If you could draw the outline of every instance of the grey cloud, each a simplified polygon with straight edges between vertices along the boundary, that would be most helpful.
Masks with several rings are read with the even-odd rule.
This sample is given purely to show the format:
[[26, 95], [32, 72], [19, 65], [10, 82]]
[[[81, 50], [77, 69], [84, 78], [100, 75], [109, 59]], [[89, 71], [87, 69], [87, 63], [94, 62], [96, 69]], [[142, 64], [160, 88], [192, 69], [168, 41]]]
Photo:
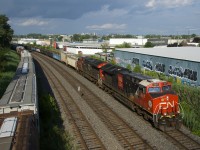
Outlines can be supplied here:
[[122, 30], [126, 28], [126, 24], [118, 24], [106, 23], [108, 24], [98, 25], [94, 25], [88, 26], [85, 28], [92, 30], [118, 30], [116, 29], [121, 30]]
[[118, 9], [122, 9], [124, 8], [129, 9], [133, 11], [141, 10], [144, 6], [146, 0], [141, 0], [139, 3], [138, 0], [107, 0], [36, 0], [32, 1], [28, 0], [1, 0], [0, 3], [0, 13], [3, 13], [9, 16], [9, 17], [16, 18], [40, 17], [45, 18], [61, 18], [70, 19], [74, 20], [79, 18], [85, 14], [90, 12], [94, 12], [100, 10], [103, 6], [108, 5], [110, 10]]
[[4, 13], [10, 17], [34, 17], [55, 18], [59, 18], [76, 19], [80, 17], [85, 13], [92, 11], [94, 11], [100, 9], [103, 4], [106, 3], [106, 0], [86, 0], [88, 1], [82, 0], [36, 0], [32, 1], [26, 0], [11, 0], [7, 2], [9, 0], [1, 0], [0, 5], [0, 13]]
[[[16, 31], [16, 33], [28, 33], [29, 31], [34, 32], [51, 33], [64, 32], [66, 33], [89, 32], [93, 31], [102, 33], [103, 32], [112, 32], [114, 31], [109, 29], [112, 27], [118, 28], [118, 27], [122, 28], [123, 32], [132, 33], [147, 33], [151, 31], [162, 30], [165, 29], [171, 33], [170, 30], [174, 30], [174, 26], [184, 26], [192, 24], [195, 28], [199, 28], [199, 15], [200, 1], [195, 0], [191, 5], [176, 7], [175, 8], [163, 7], [161, 6], [166, 6], [160, 4], [155, 7], [146, 8], [146, 4], [151, 0], [81, 0], [0, 0], [0, 14], [6, 14], [10, 18], [11, 24]], [[115, 29], [116, 33], [120, 30]], [[199, 32], [200, 30], [195, 30], [195, 32]], [[155, 0], [160, 2], [163, 0]]]

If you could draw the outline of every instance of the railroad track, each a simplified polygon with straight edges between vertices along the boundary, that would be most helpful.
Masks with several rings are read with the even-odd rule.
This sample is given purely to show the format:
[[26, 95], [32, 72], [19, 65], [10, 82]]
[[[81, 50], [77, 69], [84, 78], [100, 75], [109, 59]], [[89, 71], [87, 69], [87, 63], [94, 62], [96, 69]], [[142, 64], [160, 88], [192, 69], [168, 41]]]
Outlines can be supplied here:
[[131, 127], [121, 118], [109, 107], [102, 101], [100, 97], [96, 96], [93, 92], [90, 91], [88, 87], [87, 87], [74, 77], [70, 74], [67, 72], [63, 72], [63, 70], [65, 66], [58, 62], [52, 59], [47, 57], [40, 54], [39, 55], [38, 53], [39, 57], [43, 58], [48, 59], [50, 64], [55, 68], [57, 72], [60, 72], [63, 77], [67, 80], [74, 89], [78, 89], [77, 85], [82, 88], [81, 89], [80, 94], [84, 100], [96, 114], [112, 133], [116, 138], [120, 144], [124, 149], [153, 149], [148, 143], [148, 142], [142, 139], [136, 132], [132, 127]]
[[179, 130], [174, 130], [170, 131], [167, 131], [165, 134], [170, 141], [179, 148], [183, 150], [195, 150], [200, 149], [200, 143], [199, 143], [193, 139], [192, 138], [181, 131]]
[[34, 58], [41, 64], [41, 65], [44, 70], [45, 73], [50, 81], [51, 87], [52, 87], [54, 92], [57, 96], [60, 101], [66, 115], [70, 121], [71, 125], [73, 126], [73, 130], [77, 143], [78, 148], [83, 149], [106, 149], [96, 133], [82, 112], [77, 105], [73, 100], [73, 99], [67, 91], [56, 75], [55, 72], [55, 70], [52, 70], [52, 68], [48, 66], [48, 64], [44, 62], [44, 61], [37, 57]]

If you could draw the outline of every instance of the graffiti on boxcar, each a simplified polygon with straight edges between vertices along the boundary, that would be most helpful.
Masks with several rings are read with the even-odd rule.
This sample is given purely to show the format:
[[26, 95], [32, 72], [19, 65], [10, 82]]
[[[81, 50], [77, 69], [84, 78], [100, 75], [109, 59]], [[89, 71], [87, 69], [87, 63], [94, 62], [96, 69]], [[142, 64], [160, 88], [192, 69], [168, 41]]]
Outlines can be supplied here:
[[120, 57], [116, 57], [115, 59], [116, 63], [120, 63], [121, 64], [122, 63], [127, 64], [131, 64], [132, 60], [130, 59], [121, 59]]
[[137, 58], [132, 58], [132, 64], [137, 65], [139, 65], [139, 59]]
[[155, 66], [155, 71], [165, 73], [165, 64], [163, 64], [159, 62], [157, 62]]
[[142, 66], [146, 69], [151, 70], [153, 70], [153, 65], [152, 61], [147, 60], [143, 60]]
[[130, 59], [121, 59], [120, 57], [116, 57], [115, 59], [116, 63], [121, 65], [122, 67], [126, 67], [128, 65], [126, 64], [131, 64], [132, 62], [132, 60]]
[[120, 65], [121, 61], [120, 57], [115, 57], [115, 61], [118, 65], [119, 63]]
[[[174, 77], [178, 83], [180, 83], [190, 85], [197, 85], [198, 76], [197, 71], [189, 68], [185, 68], [181, 66], [174, 65], [170, 65], [169, 68], [165, 66], [167, 65], [161, 62], [156, 62], [154, 65], [152, 61], [151, 62], [152, 57], [150, 60], [142, 60], [142, 66], [147, 70], [153, 70], [157, 72], [167, 74]], [[140, 59], [135, 57], [133, 57], [130, 59], [121, 59], [118, 57], [116, 57], [116, 62], [122, 66], [125, 67], [128, 65], [126, 64], [131, 64], [133, 68], [137, 65], [139, 65]]]
[[179, 77], [183, 77], [184, 71], [185, 70], [181, 67], [178, 67], [170, 65], [169, 68], [168, 72], [170, 75], [174, 75]]
[[172, 76], [179, 77], [181, 79], [181, 83], [191, 85], [191, 84], [195, 84], [195, 83], [197, 80], [197, 71], [187, 68], [184, 69], [184, 68], [180, 66], [180, 67], [170, 65], [168, 70], [168, 74]]
[[137, 58], [132, 58], [132, 64], [133, 68], [137, 66], [135, 65], [139, 65], [139, 59]]

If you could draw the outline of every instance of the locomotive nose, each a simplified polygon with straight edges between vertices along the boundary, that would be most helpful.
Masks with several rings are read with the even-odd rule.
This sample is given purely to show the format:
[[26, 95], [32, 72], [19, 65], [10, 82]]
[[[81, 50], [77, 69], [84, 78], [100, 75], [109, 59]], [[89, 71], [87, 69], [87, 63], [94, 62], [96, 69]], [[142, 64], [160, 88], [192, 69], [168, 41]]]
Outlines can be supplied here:
[[174, 113], [174, 101], [172, 97], [168, 96], [165, 96], [161, 98], [160, 106], [161, 108], [161, 114], [164, 116]]

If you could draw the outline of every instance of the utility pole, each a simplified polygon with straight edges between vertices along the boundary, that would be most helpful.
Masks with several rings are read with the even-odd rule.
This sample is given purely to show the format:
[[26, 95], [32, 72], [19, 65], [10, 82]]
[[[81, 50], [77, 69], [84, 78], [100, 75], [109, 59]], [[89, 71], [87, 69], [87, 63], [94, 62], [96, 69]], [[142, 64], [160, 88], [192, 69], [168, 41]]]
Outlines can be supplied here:
[[190, 29], [188, 29], [188, 42], [190, 42]]
[[179, 44], [179, 36], [177, 31], [177, 48]]

